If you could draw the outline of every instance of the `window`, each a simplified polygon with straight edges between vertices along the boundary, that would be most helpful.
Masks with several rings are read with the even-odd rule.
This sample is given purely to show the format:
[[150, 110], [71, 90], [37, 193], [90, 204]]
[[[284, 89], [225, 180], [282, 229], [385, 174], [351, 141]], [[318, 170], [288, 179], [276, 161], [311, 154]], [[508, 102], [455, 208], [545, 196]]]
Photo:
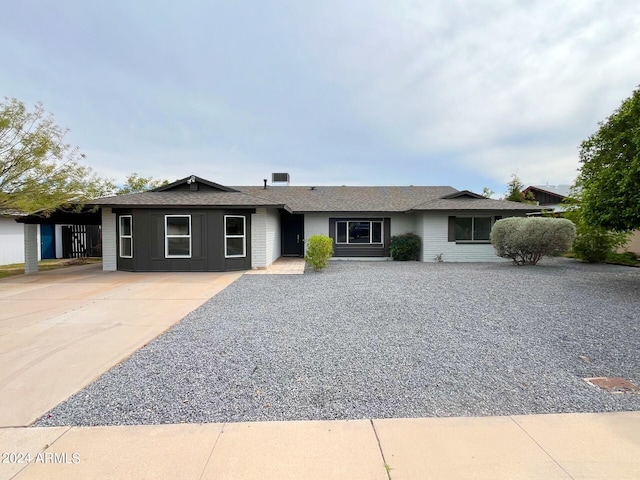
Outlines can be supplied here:
[[191, 258], [191, 215], [165, 215], [165, 258]]
[[341, 244], [382, 244], [382, 221], [369, 221], [359, 220], [357, 221], [336, 221], [336, 243]]
[[467, 241], [471, 242], [476, 241], [484, 242], [490, 240], [490, 234], [492, 223], [491, 217], [455, 217], [455, 241]]
[[246, 217], [244, 216], [225, 215], [225, 258], [237, 258], [246, 256]]
[[124, 215], [119, 217], [119, 256], [122, 258], [132, 258], [133, 256], [132, 219], [132, 215]]

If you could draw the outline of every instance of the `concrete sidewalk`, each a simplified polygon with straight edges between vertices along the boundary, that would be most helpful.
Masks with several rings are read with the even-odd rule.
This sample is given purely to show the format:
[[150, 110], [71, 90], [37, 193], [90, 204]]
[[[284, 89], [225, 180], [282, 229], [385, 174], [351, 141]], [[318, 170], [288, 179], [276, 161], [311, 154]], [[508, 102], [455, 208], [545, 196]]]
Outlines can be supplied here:
[[[470, 418], [445, 418], [327, 421], [100, 427], [0, 428], [0, 450], [3, 454], [0, 478], [21, 480], [34, 479], [258, 479], [270, 480], [341, 479], [355, 480], [480, 479], [640, 479], [640, 411], [602, 414], [571, 414]], [[23, 456], [29, 453], [30, 463]]]
[[0, 280], [0, 426], [26, 426], [172, 326], [186, 315], [241, 276], [244, 272], [208, 273], [162, 273], [102, 272], [100, 263], [12, 277]]

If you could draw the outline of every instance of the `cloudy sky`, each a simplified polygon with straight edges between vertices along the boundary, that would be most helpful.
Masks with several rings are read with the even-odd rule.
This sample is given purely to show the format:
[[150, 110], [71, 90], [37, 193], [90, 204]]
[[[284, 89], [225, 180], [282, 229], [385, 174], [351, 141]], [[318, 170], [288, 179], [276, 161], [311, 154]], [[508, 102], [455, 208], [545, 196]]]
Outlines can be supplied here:
[[502, 195], [513, 172], [527, 184], [572, 183], [578, 167], [578, 145], [640, 85], [640, 3], [636, 0], [593, 1], [589, 0], [468, 1], [456, 0], [325, 0], [318, 2], [291, 0], [214, 0], [150, 1], [23, 0], [5, 3], [0, 20], [0, 94], [32, 105], [40, 100], [61, 126], [72, 129], [67, 138], [87, 155], [86, 162], [100, 174], [121, 181], [129, 172], [171, 180], [194, 174], [227, 185], [259, 184], [273, 172], [289, 172], [294, 185], [447, 185], [481, 192], [484, 185]]

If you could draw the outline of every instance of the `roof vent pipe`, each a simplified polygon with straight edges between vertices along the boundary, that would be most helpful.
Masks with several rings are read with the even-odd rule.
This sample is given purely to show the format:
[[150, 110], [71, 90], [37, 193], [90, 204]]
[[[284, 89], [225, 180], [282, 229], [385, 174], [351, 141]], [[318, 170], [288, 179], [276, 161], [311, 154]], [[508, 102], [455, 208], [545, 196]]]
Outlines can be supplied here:
[[267, 189], [267, 179], [263, 179], [264, 184], [263, 189]]

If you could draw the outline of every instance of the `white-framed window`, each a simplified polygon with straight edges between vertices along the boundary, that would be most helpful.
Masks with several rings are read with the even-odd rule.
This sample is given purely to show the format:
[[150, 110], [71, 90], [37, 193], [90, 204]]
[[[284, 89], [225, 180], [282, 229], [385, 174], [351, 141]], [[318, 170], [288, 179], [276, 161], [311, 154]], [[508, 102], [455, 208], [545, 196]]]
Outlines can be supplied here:
[[224, 215], [225, 233], [225, 258], [238, 258], [246, 256], [246, 217], [239, 215]]
[[191, 258], [191, 215], [165, 215], [165, 258]]
[[490, 234], [492, 226], [492, 217], [455, 217], [455, 241], [467, 242], [486, 242], [490, 241]]
[[133, 258], [133, 244], [132, 221], [132, 215], [121, 215], [119, 218], [119, 256], [122, 258]]
[[335, 238], [337, 244], [383, 244], [383, 222], [380, 220], [367, 221], [369, 220], [337, 220], [335, 223]]

